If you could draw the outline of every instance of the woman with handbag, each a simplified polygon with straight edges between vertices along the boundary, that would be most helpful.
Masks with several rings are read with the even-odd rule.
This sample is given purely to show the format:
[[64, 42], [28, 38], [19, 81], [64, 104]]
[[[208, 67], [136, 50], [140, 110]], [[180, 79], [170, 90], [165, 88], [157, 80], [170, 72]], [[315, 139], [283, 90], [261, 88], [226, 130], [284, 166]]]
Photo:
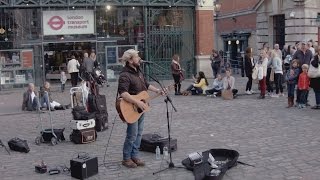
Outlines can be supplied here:
[[[315, 95], [316, 101], [316, 105], [311, 108], [314, 109], [320, 109], [320, 47], [318, 46], [315, 47], [315, 52], [316, 54], [310, 64], [310, 66], [309, 70], [308, 75], [310, 78], [310, 87], [313, 88]], [[313, 72], [312, 70], [313, 68]]]
[[257, 65], [257, 66], [259, 70], [258, 75], [260, 90], [261, 91], [260, 94], [259, 99], [263, 99], [265, 98], [266, 88], [266, 81], [268, 61], [268, 57], [267, 53], [265, 49], [262, 49], [260, 53], [260, 59]]
[[244, 58], [245, 60], [245, 71], [246, 75], [248, 78], [248, 80], [246, 86], [246, 94], [251, 94], [253, 93], [252, 88], [252, 79], [253, 81], [252, 74], [254, 66], [254, 60], [252, 52], [252, 48], [248, 47], [246, 50], [246, 53]]
[[181, 81], [183, 80], [183, 76], [182, 71], [180, 64], [180, 58], [178, 54], [175, 54], [174, 56], [173, 54], [171, 66], [172, 75], [174, 80], [175, 94], [176, 95], [181, 95], [182, 93], [180, 92], [181, 86]]
[[[225, 91], [231, 91], [233, 96], [231, 97], [222, 97], [225, 99], [231, 99], [236, 97], [238, 92], [237, 88], [236, 90], [235, 87], [235, 79], [232, 75], [231, 77], [231, 70], [229, 69], [226, 70], [226, 75], [223, 79], [223, 88], [222, 96], [224, 96], [223, 94], [227, 94], [229, 93]], [[231, 94], [230, 92], [229, 94]]]

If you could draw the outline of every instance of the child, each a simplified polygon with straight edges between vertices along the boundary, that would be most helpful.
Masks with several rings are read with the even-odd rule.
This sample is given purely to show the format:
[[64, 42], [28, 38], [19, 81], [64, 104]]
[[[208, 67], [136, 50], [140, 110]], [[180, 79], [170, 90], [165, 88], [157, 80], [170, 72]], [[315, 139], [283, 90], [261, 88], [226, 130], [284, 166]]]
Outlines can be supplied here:
[[307, 74], [308, 68], [309, 66], [307, 64], [303, 64], [302, 67], [302, 72], [299, 76], [298, 83], [298, 90], [300, 91], [300, 95], [298, 103], [298, 107], [301, 108], [305, 108], [306, 106], [307, 100], [307, 96], [309, 88], [310, 82], [309, 78]]
[[294, 96], [295, 86], [296, 86], [299, 74], [299, 70], [300, 71], [298, 66], [299, 66], [298, 62], [300, 62], [296, 59], [291, 62], [291, 68], [287, 71], [286, 76], [285, 75], [287, 81], [288, 99], [288, 108], [292, 107], [294, 104]]
[[67, 78], [64, 71], [61, 71], [61, 75], [60, 79], [61, 83], [61, 92], [64, 92], [65, 86], [65, 84], [67, 80]]

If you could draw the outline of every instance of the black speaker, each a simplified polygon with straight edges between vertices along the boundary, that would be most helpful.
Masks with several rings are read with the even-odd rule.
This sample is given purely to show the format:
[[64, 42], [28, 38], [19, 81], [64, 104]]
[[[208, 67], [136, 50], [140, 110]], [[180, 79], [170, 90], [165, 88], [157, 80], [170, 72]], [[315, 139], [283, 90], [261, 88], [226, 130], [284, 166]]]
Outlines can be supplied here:
[[71, 176], [78, 179], [82, 179], [81, 180], [92, 176], [98, 173], [98, 161], [97, 157], [92, 157], [87, 156], [83, 157], [78, 157], [74, 159], [70, 160], [70, 164]]

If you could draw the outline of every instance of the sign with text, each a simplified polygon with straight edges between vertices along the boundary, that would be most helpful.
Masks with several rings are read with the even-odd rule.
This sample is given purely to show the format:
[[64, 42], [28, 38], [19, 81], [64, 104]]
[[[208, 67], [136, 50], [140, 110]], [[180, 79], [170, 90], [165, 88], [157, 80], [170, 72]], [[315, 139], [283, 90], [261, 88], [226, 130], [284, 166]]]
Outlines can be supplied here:
[[31, 50], [22, 50], [21, 53], [22, 61], [24, 69], [25, 68], [32, 68], [33, 66], [33, 51]]
[[43, 34], [46, 35], [58, 35], [79, 34], [93, 34], [94, 32], [94, 12], [91, 10], [72, 10], [68, 11], [43, 11]]

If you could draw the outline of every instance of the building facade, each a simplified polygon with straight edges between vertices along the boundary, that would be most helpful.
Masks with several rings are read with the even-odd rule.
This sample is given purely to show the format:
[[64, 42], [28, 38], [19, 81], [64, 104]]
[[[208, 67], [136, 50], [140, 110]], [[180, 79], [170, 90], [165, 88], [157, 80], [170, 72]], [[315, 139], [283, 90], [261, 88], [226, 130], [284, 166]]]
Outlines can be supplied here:
[[263, 44], [268, 43], [271, 49], [275, 43], [279, 44], [281, 49], [285, 44], [289, 45], [293, 45], [298, 41], [308, 41], [312, 39], [315, 43], [319, 43], [320, 19], [320, 1], [316, 0], [246, 0], [242, 1], [232, 0], [220, 0], [221, 6], [221, 12], [217, 14], [215, 18], [216, 28], [216, 36], [218, 40], [215, 43], [216, 48], [230, 53], [230, 58], [236, 58], [237, 52], [243, 52], [247, 46], [251, 46], [256, 54], [260, 53], [257, 51], [262, 48]]
[[201, 37], [196, 35], [196, 23], [201, 28], [203, 16], [212, 16], [213, 12], [198, 8], [198, 2], [194, 0], [171, 0], [167, 1], [159, 0], [55, 0], [0, 0], [0, 67], [1, 87], [24, 85], [30, 82], [40, 85], [46, 80], [58, 80], [60, 72], [66, 70], [66, 65], [72, 54], [81, 60], [84, 52], [95, 53], [103, 71], [110, 79], [116, 78], [123, 65], [119, 62], [122, 54], [126, 49], [133, 48], [139, 50], [142, 57], [149, 61], [153, 61], [155, 67], [148, 67], [149, 71], [161, 79], [171, 79], [170, 66], [172, 54], [180, 54], [182, 61], [182, 65], [187, 76], [191, 76], [197, 69], [197, 57], [209, 55], [210, 51], [202, 48], [213, 49], [213, 30], [209, 31], [210, 44], [199, 45]]

